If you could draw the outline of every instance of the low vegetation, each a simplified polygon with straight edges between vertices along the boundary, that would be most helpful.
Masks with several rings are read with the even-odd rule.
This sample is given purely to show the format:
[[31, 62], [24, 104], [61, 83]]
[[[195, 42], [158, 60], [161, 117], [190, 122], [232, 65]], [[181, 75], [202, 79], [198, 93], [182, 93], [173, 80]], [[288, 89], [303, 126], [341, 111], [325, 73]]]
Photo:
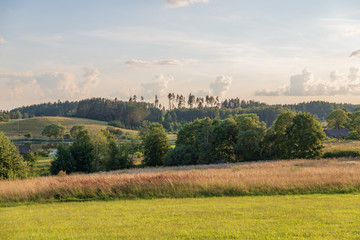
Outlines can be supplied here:
[[360, 239], [360, 232], [358, 226], [360, 207], [359, 203], [360, 195], [316, 195], [294, 196], [237, 197], [182, 199], [128, 200], [123, 201], [93, 202], [83, 202], [15, 205], [0, 208], [0, 238], [5, 239], [136, 239]]
[[[0, 123], [0, 131], [4, 132], [6, 136], [11, 137], [24, 137], [25, 134], [31, 133], [33, 138], [43, 138], [42, 132], [47, 125], [54, 124], [62, 124], [65, 128], [65, 132], [69, 132], [72, 127], [76, 125], [84, 125], [86, 129], [93, 133], [102, 129], [106, 129], [108, 127], [107, 122], [100, 121], [80, 118], [58, 117], [34, 117], [26, 119], [19, 120], [15, 120], [8, 122], [4, 123]], [[137, 135], [137, 131], [131, 130], [122, 129], [126, 135], [127, 132], [130, 135]]]
[[360, 162], [345, 160], [292, 160], [287, 161], [259, 162], [255, 163], [220, 165], [209, 165], [224, 168], [220, 169], [209, 169], [197, 170], [193, 169], [174, 171], [178, 168], [161, 168], [164, 172], [125, 173], [78, 175], [47, 177], [10, 181], [0, 181], [0, 202], [69, 200], [84, 199], [124, 199], [131, 198], [196, 197], [219, 196], [268, 195], [297, 194], [332, 193], [351, 193], [360, 192]]

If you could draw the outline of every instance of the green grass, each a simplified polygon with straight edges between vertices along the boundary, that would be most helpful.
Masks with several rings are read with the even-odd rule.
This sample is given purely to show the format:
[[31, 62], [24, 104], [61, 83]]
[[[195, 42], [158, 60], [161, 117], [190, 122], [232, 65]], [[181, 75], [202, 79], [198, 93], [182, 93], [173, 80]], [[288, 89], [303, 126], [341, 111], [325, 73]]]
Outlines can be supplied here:
[[0, 239], [7, 239], [360, 239], [360, 233], [359, 225], [360, 219], [360, 195], [306, 195], [302, 196], [233, 197], [188, 199], [126, 200], [122, 201], [57, 203], [18, 205], [9, 206], [0, 208]]
[[[9, 137], [23, 137], [25, 133], [31, 132], [34, 138], [43, 138], [41, 133], [45, 126], [52, 123], [59, 123], [66, 127], [66, 132], [69, 132], [71, 128], [75, 125], [80, 125], [78, 124], [84, 125], [90, 132], [94, 132], [98, 130], [108, 128], [107, 122], [100, 121], [81, 118], [56, 117], [35, 117], [27, 119], [20, 120], [16, 120], [5, 123], [0, 123], [0, 131], [2, 131]], [[137, 135], [137, 131], [131, 130], [121, 129], [126, 133], [133, 135]]]

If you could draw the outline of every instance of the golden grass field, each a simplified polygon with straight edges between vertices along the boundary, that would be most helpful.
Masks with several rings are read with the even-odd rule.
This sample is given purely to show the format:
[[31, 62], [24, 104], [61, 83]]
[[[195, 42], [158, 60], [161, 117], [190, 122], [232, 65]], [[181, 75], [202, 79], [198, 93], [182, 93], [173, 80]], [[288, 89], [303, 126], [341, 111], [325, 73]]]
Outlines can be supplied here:
[[[54, 123], [59, 123], [66, 128], [65, 132], [69, 132], [71, 128], [75, 125], [83, 125], [92, 133], [97, 131], [101, 129], [104, 129], [108, 127], [107, 122], [87, 119], [81, 118], [57, 117], [35, 117], [26, 119], [18, 120], [13, 120], [9, 122], [4, 123], [0, 123], [0, 131], [4, 132], [6, 136], [11, 137], [24, 137], [24, 134], [31, 132], [34, 138], [43, 138], [42, 134], [41, 134], [46, 125]], [[122, 130], [130, 135], [137, 135], [137, 131], [132, 130], [122, 129]]]
[[128, 170], [110, 173], [82, 175], [58, 176], [9, 181], [0, 181], [0, 202], [27, 201], [47, 201], [60, 200], [138, 198], [187, 197], [228, 196], [257, 195], [305, 194], [320, 193], [341, 193], [360, 192], [360, 161], [343, 159], [337, 160], [333, 159], [321, 160], [300, 160], [294, 160], [214, 165], [197, 166], [198, 170], [192, 166], [178, 168], [174, 167], [162, 168], [154, 168], [142, 170]]

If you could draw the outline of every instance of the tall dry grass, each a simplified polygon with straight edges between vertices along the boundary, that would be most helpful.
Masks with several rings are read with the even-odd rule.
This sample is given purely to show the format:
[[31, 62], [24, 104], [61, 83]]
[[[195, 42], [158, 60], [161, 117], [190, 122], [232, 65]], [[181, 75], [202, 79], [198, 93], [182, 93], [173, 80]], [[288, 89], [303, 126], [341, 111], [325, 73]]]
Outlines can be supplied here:
[[173, 171], [177, 168], [167, 168], [167, 171], [138, 173], [74, 175], [62, 177], [59, 176], [10, 181], [0, 181], [0, 202], [23, 201], [40, 201], [90, 199], [139, 198], [180, 197], [229, 196], [255, 195], [294, 194], [327, 193], [343, 193], [360, 192], [360, 161], [339, 160], [299, 160], [264, 162], [242, 164], [220, 165], [225, 168], [217, 169], [198, 169]]

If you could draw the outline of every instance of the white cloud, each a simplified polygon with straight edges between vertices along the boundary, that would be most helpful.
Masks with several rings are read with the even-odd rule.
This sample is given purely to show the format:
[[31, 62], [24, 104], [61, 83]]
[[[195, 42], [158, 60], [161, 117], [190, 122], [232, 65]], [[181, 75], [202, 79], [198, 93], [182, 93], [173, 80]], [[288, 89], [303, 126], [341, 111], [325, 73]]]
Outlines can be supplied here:
[[189, 4], [198, 3], [208, 3], [208, 0], [164, 0], [165, 2], [166, 7], [172, 8], [188, 6]]
[[163, 60], [147, 61], [136, 59], [132, 59], [130, 60], [125, 62], [125, 64], [129, 66], [144, 67], [161, 66], [167, 65], [172, 66], [179, 66], [183, 63], [177, 60]]
[[4, 44], [7, 43], [2, 35], [1, 37], [0, 35], [0, 44]]
[[[36, 75], [32, 73], [0, 73], [0, 80], [6, 82], [10, 89], [8, 89], [1, 94], [11, 93], [8, 96], [15, 99], [23, 99], [27, 98], [32, 99], [36, 99], [40, 97], [45, 97], [50, 99], [71, 98], [77, 98], [89, 96], [90, 92], [99, 84], [99, 71], [95, 68], [85, 68], [83, 76], [79, 79], [74, 74], [63, 72], [53, 72]], [[31, 93], [31, 97], [27, 96]]]
[[214, 82], [210, 84], [210, 87], [213, 95], [221, 97], [222, 96], [229, 90], [232, 82], [232, 77], [230, 76], [218, 76]]
[[357, 50], [351, 53], [349, 57], [360, 57], [360, 49]]
[[141, 84], [141, 95], [146, 99], [150, 99], [154, 98], [155, 95], [161, 96], [165, 96], [167, 92], [166, 92], [168, 88], [168, 82], [173, 80], [175, 79], [171, 76], [165, 76], [162, 74], [160, 74], [153, 79], [152, 82], [142, 83]]
[[329, 80], [325, 81], [321, 80], [315, 80], [312, 73], [305, 69], [303, 70], [301, 74], [294, 75], [290, 77], [290, 83], [289, 87], [285, 87], [274, 90], [264, 90], [256, 91], [255, 94], [257, 96], [324, 96], [347, 95], [353, 95], [357, 96], [360, 95], [360, 77], [358, 68], [350, 68], [350, 72], [349, 75], [339, 73], [335, 71], [331, 72], [329, 76]]

